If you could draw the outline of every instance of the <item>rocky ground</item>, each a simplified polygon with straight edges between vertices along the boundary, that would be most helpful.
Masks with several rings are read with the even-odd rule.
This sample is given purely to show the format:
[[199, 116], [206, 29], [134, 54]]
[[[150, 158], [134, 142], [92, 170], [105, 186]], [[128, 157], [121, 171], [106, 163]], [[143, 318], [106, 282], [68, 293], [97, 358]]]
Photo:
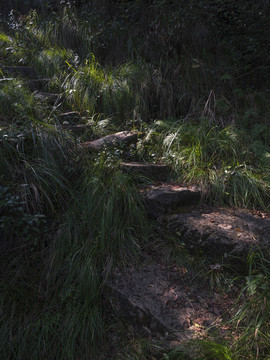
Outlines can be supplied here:
[[160, 236], [171, 236], [178, 239], [191, 254], [200, 254], [207, 257], [210, 262], [204, 270], [210, 281], [206, 281], [194, 271], [188, 270], [185, 266], [165, 260], [160, 254], [156, 256], [153, 248], [147, 248], [143, 251], [141, 260], [139, 264], [123, 268], [117, 268], [114, 273], [113, 279], [107, 283], [113, 309], [128, 325], [132, 327], [137, 335], [146, 336], [153, 340], [162, 342], [167, 347], [171, 348], [182, 345], [188, 340], [200, 337], [210, 331], [215, 331], [226, 337], [226, 331], [232, 332], [225, 324], [230, 320], [241, 303], [245, 300], [244, 295], [240, 295], [240, 290], [234, 285], [226, 286], [226, 291], [218, 286], [226, 276], [224, 272], [224, 267], [230, 267], [234, 274], [246, 271], [246, 260], [250, 251], [261, 249], [266, 256], [270, 257], [270, 214], [258, 211], [251, 211], [240, 209], [215, 207], [203, 202], [201, 198], [201, 192], [198, 186], [182, 186], [165, 180], [169, 173], [168, 167], [161, 164], [130, 163], [121, 163], [122, 170], [136, 173], [151, 180], [154, 184], [141, 188], [140, 193], [148, 215]]
[[[222, 321], [230, 319], [230, 313], [237, 297], [237, 289], [234, 288], [225, 295], [217, 291], [209, 291], [209, 284], [193, 278], [194, 274], [189, 272], [184, 266], [169, 265], [145, 255], [141, 264], [123, 269], [118, 268], [115, 272], [114, 279], [108, 284], [111, 290], [114, 307], [118, 314], [131, 324], [139, 334], [146, 335], [153, 338], [166, 341], [170, 343], [181, 342], [190, 339], [218, 326]], [[220, 268], [216, 271], [222, 271]]]

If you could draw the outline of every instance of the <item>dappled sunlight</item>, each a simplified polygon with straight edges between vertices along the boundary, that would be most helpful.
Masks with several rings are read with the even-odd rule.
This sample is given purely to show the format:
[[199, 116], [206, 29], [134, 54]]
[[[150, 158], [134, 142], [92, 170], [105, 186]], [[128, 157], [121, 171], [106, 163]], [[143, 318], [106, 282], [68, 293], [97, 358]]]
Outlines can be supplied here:
[[20, 1], [11, 0], [0, 3], [0, 247], [1, 251], [0, 304], [0, 357], [7, 360], [147, 360], [265, 360], [269, 359], [269, 309], [270, 150], [269, 36], [267, 37], [269, 5], [266, 1], [173, 1], [153, 0], [149, 1], [83, 0]]

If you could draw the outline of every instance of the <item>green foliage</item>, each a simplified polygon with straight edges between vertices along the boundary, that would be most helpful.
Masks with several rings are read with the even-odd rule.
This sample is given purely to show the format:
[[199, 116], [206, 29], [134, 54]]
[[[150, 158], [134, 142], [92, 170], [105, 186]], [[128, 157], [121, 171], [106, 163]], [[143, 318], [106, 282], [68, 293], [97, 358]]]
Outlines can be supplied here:
[[241, 296], [245, 296], [246, 300], [240, 307], [235, 316], [235, 321], [237, 321], [237, 326], [241, 332], [241, 336], [236, 344], [236, 348], [242, 348], [246, 347], [245, 351], [255, 353], [263, 359], [269, 357], [270, 330], [269, 326], [270, 322], [269, 316], [270, 312], [270, 300], [269, 296], [270, 282], [269, 284], [270, 263], [260, 251], [258, 251], [250, 254], [248, 258], [249, 269], [249, 273], [246, 277], [246, 286], [242, 289]]
[[12, 80], [3, 78], [5, 79], [0, 79], [0, 119], [2, 120], [15, 121], [21, 124], [30, 120], [34, 120], [35, 116], [34, 100], [28, 88], [24, 86], [23, 82], [17, 79]]
[[[17, 195], [11, 195], [6, 189], [2, 188], [1, 202], [3, 214], [1, 221], [2, 234], [7, 234], [7, 249], [5, 249], [5, 260], [2, 265], [6, 275], [0, 281], [1, 290], [0, 305], [1, 310], [0, 343], [3, 355], [8, 359], [14, 356], [19, 359], [27, 359], [30, 353], [33, 359], [48, 358], [71, 359], [98, 358], [99, 342], [104, 337], [101, 294], [103, 290], [104, 282], [109, 275], [112, 264], [133, 256], [140, 250], [139, 240], [145, 237], [146, 219], [143, 208], [132, 181], [129, 177], [120, 173], [107, 158], [104, 166], [102, 153], [94, 166], [92, 162], [83, 164], [96, 171], [84, 171], [76, 165], [76, 154], [66, 149], [70, 141], [62, 134], [52, 133], [49, 128], [32, 130], [31, 137], [25, 132], [23, 142], [16, 148], [8, 139], [1, 140], [2, 165], [14, 171], [3, 175], [3, 182], [16, 182], [16, 187], [20, 188], [20, 181], [25, 181], [21, 186], [23, 200]], [[48, 216], [48, 221], [53, 223], [58, 229], [53, 238], [42, 230], [43, 217], [26, 212], [26, 208], [43, 209]], [[11, 242], [12, 236], [16, 238], [16, 248]], [[36, 269], [34, 277], [32, 268]]]
[[3, 32], [1, 32], [0, 35], [0, 49], [1, 55], [6, 62], [10, 65], [24, 64], [28, 61], [29, 57], [29, 53], [26, 51], [25, 47], [21, 44], [19, 39], [18, 38], [9, 36]]
[[[0, 164], [0, 168], [2, 176], [2, 183], [9, 186], [12, 185], [19, 190], [27, 208], [36, 211], [42, 211], [46, 210], [50, 214], [55, 212], [65, 204], [67, 199], [71, 196], [70, 182], [73, 172], [76, 173], [76, 165], [72, 157], [72, 152], [68, 148], [70, 140], [62, 134], [51, 132], [49, 127], [45, 130], [40, 127], [25, 129], [22, 131], [11, 131], [1, 136], [0, 149], [1, 159]], [[70, 167], [72, 163], [75, 166], [74, 171]]]
[[168, 126], [158, 121], [154, 127], [154, 130], [150, 130], [148, 137], [159, 134], [159, 141], [153, 140], [150, 146], [150, 151], [156, 153], [173, 166], [179, 178], [186, 183], [199, 183], [204, 191], [214, 202], [223, 203], [229, 203], [238, 206], [245, 207], [260, 206], [264, 208], [269, 208], [269, 173], [268, 160], [269, 145], [260, 140], [260, 132], [256, 126], [249, 136], [243, 131], [231, 126], [226, 128], [222, 128], [218, 126], [213, 126], [210, 121], [204, 119], [200, 124], [180, 122], [172, 125], [169, 131]]
[[55, 75], [59, 76], [61, 72], [61, 75], [63, 78], [65, 74], [65, 71], [68, 67], [67, 63], [70, 64], [74, 64], [75, 60], [75, 56], [70, 49], [69, 51], [65, 50], [67, 49], [54, 47], [54, 48], [45, 49], [39, 53], [38, 57], [35, 60], [35, 65], [37, 70], [42, 74], [48, 77], [52, 77]]
[[96, 113], [102, 113], [106, 116], [113, 116], [121, 120], [126, 117], [130, 117], [134, 109], [145, 114], [147, 110], [144, 105], [141, 92], [142, 82], [145, 76], [144, 69], [138, 64], [127, 64], [112, 71], [102, 68], [96, 60], [94, 56], [84, 61], [86, 62], [76, 70], [74, 68], [74, 74], [66, 80], [64, 84], [69, 102], [74, 106], [78, 108], [83, 112], [87, 112], [90, 116]]
[[130, 176], [124, 174], [110, 166], [114, 165], [106, 159], [105, 167], [100, 165], [104, 162], [101, 156], [97, 165], [97, 174], [86, 179], [85, 186], [82, 190], [82, 202], [85, 208], [85, 219], [91, 226], [91, 232], [95, 235], [98, 242], [98, 248], [101, 253], [106, 256], [117, 254], [118, 257], [123, 258], [129, 253], [135, 255], [140, 248], [138, 236], [144, 237], [141, 232], [142, 228], [145, 234], [147, 230], [147, 224], [145, 212], [138, 194]]
[[[0, 282], [0, 354], [6, 359], [98, 359], [105, 338], [103, 290], [113, 264], [135, 259], [147, 234], [148, 226], [145, 213], [132, 178], [120, 172], [117, 164], [125, 154], [124, 149], [107, 149], [96, 156], [82, 154], [70, 135], [58, 130], [61, 112], [76, 110], [90, 123], [95, 137], [125, 128], [136, 127], [147, 132], [130, 154], [133, 160], [164, 161], [172, 165], [177, 179], [183, 183], [200, 183], [206, 197], [215, 203], [269, 209], [270, 178], [269, 87], [269, 40], [266, 34], [269, 10], [263, 2], [245, 1], [172, 1], [155, 0], [149, 1], [81, 1], [82, 11], [65, 1], [58, 11], [31, 12], [23, 17], [13, 12], [0, 25], [0, 65], [33, 65], [40, 76], [51, 77], [49, 90], [65, 93], [66, 100], [53, 104], [42, 104], [26, 85], [26, 78], [7, 79], [0, 71], [0, 169], [1, 177], [0, 198], [1, 264], [2, 276]], [[250, 270], [241, 298], [246, 300], [236, 316], [238, 341], [229, 336], [223, 342], [216, 338], [190, 345], [195, 359], [263, 359], [269, 357], [269, 263], [262, 255], [250, 255]], [[168, 359], [188, 359], [189, 347], [169, 352], [147, 341], [133, 340], [121, 358], [140, 359], [158, 355]], [[206, 273], [211, 285], [223, 289], [222, 283], [228, 281], [222, 272], [207, 268]], [[179, 261], [184, 261], [182, 247], [175, 242], [178, 251]]]
[[[36, 359], [44, 358], [77, 359], [95, 354], [97, 341], [101, 337], [102, 325], [100, 304], [99, 277], [94, 260], [85, 256], [86, 245], [82, 237], [80, 244], [73, 243], [74, 239], [68, 238], [72, 247], [68, 247], [67, 239], [55, 234], [57, 247], [53, 242], [50, 233], [44, 232], [42, 226], [43, 218], [36, 213], [33, 215], [26, 210], [41, 209], [48, 215], [48, 223], [55, 226], [75, 195], [71, 193], [72, 174], [79, 174], [73, 153], [67, 151], [68, 140], [61, 134], [52, 136], [48, 127], [47, 132], [43, 129], [33, 130], [30, 138], [25, 134], [25, 139], [17, 148], [9, 143], [9, 139], [2, 139], [1, 146], [2, 154], [1, 158], [3, 166], [7, 165], [10, 170], [2, 178], [3, 182], [15, 183], [14, 189], [22, 190], [20, 195], [12, 195], [3, 187], [1, 194], [1, 232], [5, 253], [1, 266], [3, 276], [0, 283], [1, 290], [0, 303], [1, 322], [0, 339], [1, 354], [7, 359], [15, 358], [24, 360], [29, 357]], [[62, 263], [58, 253], [63, 245], [68, 251]]]
[[15, 196], [10, 193], [7, 188], [0, 186], [0, 227], [2, 234], [2, 236], [11, 239], [15, 237], [21, 239], [25, 242], [32, 241], [34, 246], [36, 246], [39, 238], [42, 234], [44, 232], [45, 216], [41, 214], [29, 214], [25, 212], [24, 207], [25, 203], [21, 201], [18, 196]]

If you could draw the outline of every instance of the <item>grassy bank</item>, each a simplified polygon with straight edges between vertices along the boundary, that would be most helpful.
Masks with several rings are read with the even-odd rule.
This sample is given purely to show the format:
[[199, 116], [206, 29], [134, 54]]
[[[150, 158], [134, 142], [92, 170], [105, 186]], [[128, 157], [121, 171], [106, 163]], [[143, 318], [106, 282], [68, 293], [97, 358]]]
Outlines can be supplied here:
[[[240, 45], [245, 33], [236, 36], [229, 33], [230, 24], [218, 29], [212, 27], [220, 15], [211, 8], [211, 24], [203, 23], [204, 8], [179, 7], [174, 1], [168, 7], [161, 1], [154, 1], [145, 7], [141, 1], [120, 2], [111, 8], [99, 6], [97, 2], [82, 5], [80, 11], [68, 4], [57, 13], [47, 9], [43, 12], [32, 11], [22, 16], [14, 12], [1, 21], [0, 28], [0, 247], [1, 251], [0, 340], [1, 356], [6, 359], [107, 359], [112, 349], [105, 345], [114, 330], [119, 336], [112, 355], [117, 359], [149, 359], [156, 350], [148, 340], [133, 338], [132, 331], [124, 334], [118, 319], [112, 319], [105, 294], [105, 284], [115, 264], [137, 261], [142, 248], [156, 235], [147, 219], [137, 190], [138, 182], [133, 178], [120, 172], [118, 162], [125, 159], [169, 164], [173, 168], [172, 179], [185, 184], [199, 184], [203, 190], [204, 199], [211, 204], [270, 210], [270, 170], [269, 83], [267, 63], [262, 62], [268, 45], [252, 33], [259, 50], [249, 38], [250, 52], [243, 58], [244, 50]], [[235, 335], [222, 339], [210, 335], [205, 341], [190, 344], [195, 359], [269, 359], [269, 263], [262, 255], [250, 255], [248, 277], [239, 279], [246, 302], [229, 325]], [[137, 130], [144, 133], [135, 147], [108, 149], [98, 154], [82, 152], [80, 142], [121, 130]], [[28, 79], [22, 75], [9, 73], [6, 66], [32, 66], [36, 77], [47, 79], [43, 89], [34, 89]], [[85, 124], [91, 128], [87, 134], [75, 135], [64, 127], [63, 114], [76, 110], [77, 118], [68, 119], [68, 125]], [[184, 359], [183, 350], [168, 351], [159, 346], [158, 355], [164, 359]], [[177, 244], [163, 239], [165, 246], [171, 246], [171, 253], [176, 253]], [[192, 35], [190, 30], [196, 22], [199, 28]], [[51, 102], [47, 94], [57, 94]], [[241, 18], [249, 13], [248, 7]]]

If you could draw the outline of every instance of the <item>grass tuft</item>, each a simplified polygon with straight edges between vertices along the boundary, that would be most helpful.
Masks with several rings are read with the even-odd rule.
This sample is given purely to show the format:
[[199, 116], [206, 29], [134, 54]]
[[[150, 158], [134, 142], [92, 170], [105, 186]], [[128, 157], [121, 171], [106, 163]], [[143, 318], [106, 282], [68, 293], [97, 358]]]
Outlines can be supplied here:
[[173, 166], [177, 177], [181, 182], [199, 184], [204, 192], [204, 196], [216, 203], [252, 208], [258, 206], [268, 210], [270, 204], [269, 193], [270, 188], [268, 160], [269, 145], [261, 141], [259, 137], [254, 138], [254, 132], [251, 136], [234, 126], [224, 128], [217, 126], [212, 126], [211, 122], [204, 119], [199, 123], [176, 122], [172, 125], [158, 121], [147, 135], [149, 151]]

